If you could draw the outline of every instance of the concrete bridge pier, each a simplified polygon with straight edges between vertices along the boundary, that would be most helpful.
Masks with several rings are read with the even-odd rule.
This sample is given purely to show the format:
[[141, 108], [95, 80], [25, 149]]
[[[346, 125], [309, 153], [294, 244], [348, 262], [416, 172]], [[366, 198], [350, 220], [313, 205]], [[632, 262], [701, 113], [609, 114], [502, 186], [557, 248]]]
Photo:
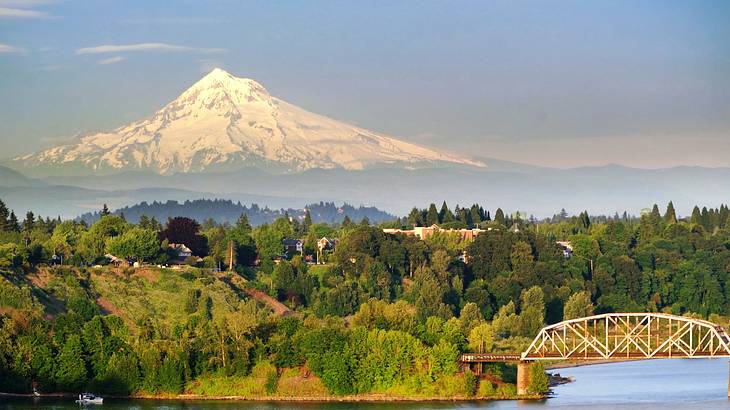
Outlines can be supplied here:
[[[517, 395], [525, 395], [529, 393], [530, 377], [530, 362], [524, 361], [520, 361], [517, 365]], [[730, 396], [730, 383], [729, 385], [729, 398]]]

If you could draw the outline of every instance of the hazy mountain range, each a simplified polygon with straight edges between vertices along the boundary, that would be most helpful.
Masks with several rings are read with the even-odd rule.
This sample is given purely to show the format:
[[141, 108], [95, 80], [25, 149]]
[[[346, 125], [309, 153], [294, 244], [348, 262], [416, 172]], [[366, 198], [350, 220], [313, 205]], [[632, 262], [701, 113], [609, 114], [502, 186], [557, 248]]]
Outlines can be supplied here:
[[99, 209], [103, 202], [113, 209], [142, 202], [220, 198], [278, 208], [299, 208], [318, 201], [371, 205], [402, 216], [412, 207], [446, 200], [450, 205], [479, 203], [487, 209], [502, 208], [546, 217], [564, 208], [570, 212], [586, 210], [593, 214], [627, 211], [636, 213], [652, 204], [673, 201], [680, 214], [687, 214], [695, 204], [716, 206], [730, 201], [730, 168], [679, 167], [655, 170], [634, 169], [615, 165], [566, 169], [556, 169], [442, 152], [333, 120], [304, 110], [270, 95], [263, 86], [252, 80], [235, 77], [217, 68], [148, 118], [108, 131], [81, 134], [71, 143], [3, 161], [7, 167], [0, 167], [0, 198], [19, 213], [29, 209], [41, 215], [71, 217]]

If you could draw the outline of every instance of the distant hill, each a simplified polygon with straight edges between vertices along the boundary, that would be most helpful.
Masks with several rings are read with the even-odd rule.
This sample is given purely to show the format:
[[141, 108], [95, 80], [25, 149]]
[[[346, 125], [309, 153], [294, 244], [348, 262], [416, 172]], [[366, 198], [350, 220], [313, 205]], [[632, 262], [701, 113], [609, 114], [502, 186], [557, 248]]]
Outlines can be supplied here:
[[[395, 216], [374, 207], [357, 207], [347, 204], [339, 206], [332, 202], [321, 202], [308, 205], [303, 209], [272, 209], [254, 204], [246, 207], [239, 202], [220, 199], [198, 199], [196, 200], [180, 202], [171, 200], [164, 202], [142, 202], [132, 206], [128, 206], [115, 210], [112, 214], [123, 215], [128, 221], [137, 223], [142, 215], [155, 218], [163, 223], [169, 218], [179, 216], [189, 217], [200, 222], [208, 219], [212, 219], [219, 223], [235, 223], [243, 212], [248, 216], [250, 223], [255, 226], [270, 222], [287, 214], [291, 217], [303, 220], [305, 216], [305, 209], [309, 210], [313, 222], [341, 223], [345, 216], [356, 222], [366, 217], [373, 223], [395, 219]], [[78, 218], [91, 224], [100, 218], [100, 212], [84, 214]]]
[[42, 182], [35, 180], [29, 178], [16, 171], [4, 166], [0, 166], [0, 186], [5, 187], [25, 187], [39, 185], [45, 185]]

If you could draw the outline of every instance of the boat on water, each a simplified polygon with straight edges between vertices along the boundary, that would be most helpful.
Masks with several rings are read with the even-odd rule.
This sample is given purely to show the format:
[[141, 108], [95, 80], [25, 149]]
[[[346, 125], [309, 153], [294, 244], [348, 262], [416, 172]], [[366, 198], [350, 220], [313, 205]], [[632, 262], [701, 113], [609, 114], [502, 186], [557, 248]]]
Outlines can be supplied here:
[[103, 403], [103, 399], [102, 397], [98, 397], [91, 393], [80, 393], [79, 396], [78, 400], [76, 400], [76, 403], [78, 403], [82, 405], [93, 404], [101, 404]]

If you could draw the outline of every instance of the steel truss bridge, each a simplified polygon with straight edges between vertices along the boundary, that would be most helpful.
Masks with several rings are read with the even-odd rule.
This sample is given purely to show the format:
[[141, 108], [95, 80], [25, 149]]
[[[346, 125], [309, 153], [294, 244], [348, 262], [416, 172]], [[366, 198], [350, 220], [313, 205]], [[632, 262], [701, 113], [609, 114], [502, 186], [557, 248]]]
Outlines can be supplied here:
[[518, 362], [518, 393], [522, 394], [527, 393], [529, 378], [528, 363], [534, 361], [550, 361], [569, 360], [585, 362], [637, 359], [682, 358], [707, 358], [730, 357], [730, 338], [723, 327], [705, 320], [659, 313], [610, 313], [569, 320], [543, 327], [526, 350], [520, 354], [478, 353], [470, 353], [462, 355], [459, 360], [462, 368], [471, 368], [473, 364], [493, 362]]

